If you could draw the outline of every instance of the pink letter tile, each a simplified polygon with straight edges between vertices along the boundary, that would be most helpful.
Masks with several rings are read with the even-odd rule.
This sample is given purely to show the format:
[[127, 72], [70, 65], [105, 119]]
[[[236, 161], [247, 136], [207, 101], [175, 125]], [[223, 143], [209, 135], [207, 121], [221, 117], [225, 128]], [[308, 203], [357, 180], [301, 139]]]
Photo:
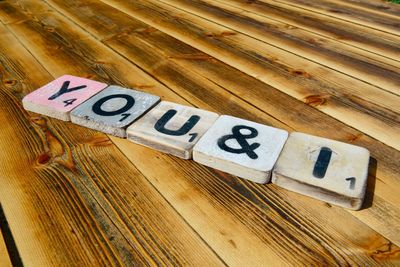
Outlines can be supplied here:
[[25, 109], [31, 111], [66, 121], [70, 121], [70, 111], [82, 103], [108, 86], [107, 84], [83, 78], [68, 75], [64, 75], [44, 86], [25, 96], [22, 101]]

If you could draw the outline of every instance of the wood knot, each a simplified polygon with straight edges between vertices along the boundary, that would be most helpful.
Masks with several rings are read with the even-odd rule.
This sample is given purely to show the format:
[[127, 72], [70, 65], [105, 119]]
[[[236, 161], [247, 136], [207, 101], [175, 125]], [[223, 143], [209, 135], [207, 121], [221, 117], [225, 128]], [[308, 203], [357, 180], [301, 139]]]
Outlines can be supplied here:
[[55, 32], [55, 29], [52, 27], [44, 26], [46, 27], [44, 27], [46, 31], [51, 32]]
[[321, 43], [319, 41], [313, 38], [310, 38], [306, 40], [309, 44], [315, 45], [319, 45]]
[[236, 33], [235, 32], [223, 31], [223, 32], [216, 34], [218, 33], [210, 33], [206, 34], [207, 37], [216, 38], [224, 37], [229, 36], [236, 35]]
[[348, 36], [338, 34], [335, 34], [336, 39], [341, 40], [353, 40]]
[[89, 79], [95, 79], [96, 75], [92, 74], [87, 74], [83, 76], [86, 78]]
[[9, 80], [5, 80], [4, 83], [6, 87], [11, 87], [15, 86], [18, 82], [17, 80], [11, 79], [7, 79]]
[[392, 243], [390, 242], [385, 244], [384, 244], [378, 248], [373, 252], [370, 254], [373, 259], [379, 262], [382, 262], [387, 261], [391, 259], [394, 259], [398, 257], [400, 253], [400, 250], [396, 248], [394, 248]]
[[346, 12], [336, 9], [330, 9], [327, 11], [333, 12], [331, 13], [342, 14], [346, 13]]
[[[157, 32], [158, 30], [156, 28], [152, 27], [145, 27], [147, 28], [142, 28], [134, 30], [134, 32], [138, 33], [139, 34], [146, 35], [154, 33], [152, 32]], [[122, 31], [126, 34], [128, 34], [132, 32], [132, 29], [127, 29], [129, 30]]]
[[298, 27], [291, 25], [288, 24], [283, 27], [286, 29], [298, 29]]
[[348, 142], [352, 143], [356, 141], [362, 137], [363, 135], [364, 134], [359, 134], [355, 135], [351, 134], [353, 135], [350, 135], [349, 139], [348, 137], [347, 140]]
[[37, 162], [39, 165], [43, 165], [49, 162], [51, 158], [51, 156], [46, 153], [44, 153], [40, 154], [37, 158]]
[[236, 250], [237, 246], [235, 242], [233, 241], [235, 240], [230, 239], [228, 241]]
[[159, 31], [155, 28], [153, 27], [148, 27], [146, 28], [137, 30], [136, 32], [140, 33], [141, 34], [150, 34], [154, 32], [155, 32]]
[[311, 95], [306, 97], [305, 98], [305, 102], [306, 104], [311, 106], [314, 107], [320, 106], [325, 104], [327, 100], [324, 96], [318, 95]]
[[33, 123], [41, 127], [41, 128], [46, 126], [47, 124], [47, 122], [45, 118], [40, 116], [34, 116], [36, 117], [32, 117], [31, 116], [30, 121]]
[[310, 74], [302, 70], [291, 70], [290, 73], [297, 76], [301, 76], [305, 78], [310, 78], [311, 76]]

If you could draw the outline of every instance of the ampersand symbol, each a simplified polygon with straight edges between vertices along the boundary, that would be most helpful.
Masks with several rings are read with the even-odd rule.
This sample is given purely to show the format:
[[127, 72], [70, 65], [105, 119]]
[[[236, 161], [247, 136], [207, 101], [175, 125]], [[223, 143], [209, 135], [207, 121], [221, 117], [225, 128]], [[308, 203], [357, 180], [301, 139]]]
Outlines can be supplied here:
[[[247, 139], [250, 139], [255, 137], [258, 136], [258, 131], [255, 129], [251, 127], [242, 125], [237, 125], [232, 128], [232, 134], [223, 136], [218, 140], [218, 146], [223, 150], [231, 153], [240, 154], [245, 153], [252, 159], [257, 159], [258, 155], [253, 151], [258, 148], [260, 145], [259, 143], [254, 143], [250, 145], [247, 141]], [[241, 148], [233, 148], [226, 145], [226, 141], [230, 139], [234, 139], [237, 141]], [[239, 131], [243, 129], [245, 129], [250, 131], [251, 133], [245, 135]]]

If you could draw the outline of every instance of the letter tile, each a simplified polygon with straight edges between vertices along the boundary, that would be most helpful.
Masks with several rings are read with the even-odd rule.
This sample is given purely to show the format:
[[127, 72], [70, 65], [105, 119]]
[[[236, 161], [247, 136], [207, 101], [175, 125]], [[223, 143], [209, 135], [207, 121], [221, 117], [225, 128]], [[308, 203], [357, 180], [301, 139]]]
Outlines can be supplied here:
[[368, 150], [364, 148], [332, 140], [296, 132], [290, 134], [273, 172], [272, 182], [281, 187], [337, 205], [356, 210], [361, 208], [366, 190], [370, 154]]
[[126, 128], [133, 122], [143, 115], [160, 101], [160, 97], [146, 93], [113, 85], [108, 87], [75, 109], [71, 113], [71, 120], [72, 122], [89, 128], [98, 130], [108, 134], [114, 135], [120, 137], [126, 137]]
[[259, 183], [269, 183], [271, 171], [283, 147], [288, 135], [286, 131], [235, 117], [222, 115], [215, 123], [204, 135], [195, 146], [193, 150], [193, 159], [201, 164]]
[[27, 95], [23, 99], [22, 101], [24, 109], [66, 121], [70, 120], [70, 111], [108, 86], [107, 84], [83, 78], [68, 75], [64, 75]]
[[165, 101], [163, 101], [140, 119], [131, 125], [127, 130], [127, 138], [132, 141], [175, 156], [185, 159], [190, 159], [192, 156], [192, 149], [201, 136], [209, 129], [218, 117], [218, 114], [208, 111]]

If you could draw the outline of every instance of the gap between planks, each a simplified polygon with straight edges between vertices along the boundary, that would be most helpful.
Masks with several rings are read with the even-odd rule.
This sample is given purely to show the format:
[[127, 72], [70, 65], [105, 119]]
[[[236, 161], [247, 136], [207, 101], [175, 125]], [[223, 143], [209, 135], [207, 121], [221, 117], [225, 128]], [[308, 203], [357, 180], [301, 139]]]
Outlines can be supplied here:
[[388, 1], [382, 0], [375, 0], [371, 1], [361, 0], [349, 0], [351, 1], [345, 0], [331, 0], [332, 3], [335, 3], [342, 6], [350, 7], [354, 9], [362, 10], [368, 13], [373, 13], [377, 15], [384, 16], [388, 18], [392, 18], [399, 19], [400, 9], [397, 5]]
[[[311, 0], [299, 0], [295, 2], [286, 0], [278, 0], [276, 1], [284, 4], [293, 6], [308, 10], [330, 17], [347, 21], [361, 26], [379, 30], [385, 32], [398, 36], [400, 36], [400, 31], [398, 25], [399, 19], [398, 17], [397, 22], [393, 20], [393, 17], [387, 17], [376, 15], [371, 12], [364, 12], [362, 10], [353, 9], [353, 13], [348, 13], [345, 9], [341, 11], [340, 6], [333, 4], [333, 5], [328, 1], [320, 1], [316, 2]], [[270, 1], [268, 0], [261, 0], [264, 1]]]
[[[262, 18], [267, 21], [272, 21], [276, 23], [286, 24], [289, 30], [305, 32], [304, 33], [309, 36], [318, 36], [333, 46], [338, 46], [351, 51], [355, 54], [358, 54], [375, 61], [384, 63], [397, 69], [398, 71], [400, 68], [400, 61], [396, 58], [390, 57], [391, 53], [384, 55], [379, 54], [371, 48], [369, 50], [361, 43], [357, 45], [345, 41], [351, 41], [351, 38], [345, 38], [342, 40], [332, 32], [325, 32], [318, 31], [318, 28], [308, 27], [305, 20], [300, 18], [295, 19], [296, 15], [289, 18], [285, 17], [285, 13], [282, 11], [293, 12], [297, 10], [282, 9], [278, 2], [268, 3], [269, 9], [261, 8], [255, 5], [245, 5], [240, 2], [240, 0], [233, 0], [228, 2], [228, 3], [222, 0], [217, 0], [214, 2], [218, 2], [226, 6], [230, 6], [232, 8], [240, 9], [242, 13], [249, 16]], [[392, 42], [396, 40], [400, 38], [393, 38]], [[279, 9], [272, 10], [274, 7]], [[317, 26], [316, 22], [313, 26]], [[318, 18], [314, 16], [313, 19]], [[298, 13], [299, 16], [302, 13]]]
[[[40, 261], [41, 263], [48, 262], [46, 263], [53, 262], [53, 263], [57, 260], [53, 259], [45, 259], [46, 255], [43, 255], [44, 251], [39, 248], [41, 246], [45, 246], [45, 244], [39, 244], [37, 243], [35, 244], [34, 241], [37, 240], [37, 236], [32, 238], [28, 238], [28, 236], [32, 234], [34, 235], [34, 231], [33, 229], [39, 230], [37, 228], [33, 227], [23, 227], [25, 226], [29, 226], [29, 222], [17, 221], [14, 220], [10, 222], [14, 229], [18, 229], [19, 230], [15, 230], [18, 234], [19, 233], [21, 229], [25, 229], [21, 232], [25, 231], [32, 232], [27, 235], [27, 236], [19, 234], [16, 235], [19, 247], [23, 253], [22, 257], [23, 256], [25, 256], [24, 260], [26, 260], [29, 262], [35, 262], [39, 263]], [[176, 217], [180, 219], [179, 221], [183, 221], [181, 225], [178, 225], [181, 223], [177, 223], [178, 228], [175, 229], [180, 229], [182, 230], [180, 239], [181, 238], [185, 239], [188, 243], [187, 245], [191, 244], [198, 247], [201, 250], [195, 252], [197, 253], [193, 256], [198, 257], [196, 254], [206, 251], [208, 250], [203, 250], [207, 244], [202, 241], [201, 242], [201, 246], [199, 242], [197, 245], [192, 242], [194, 240], [187, 239], [187, 237], [185, 234], [187, 230], [192, 228], [187, 224], [176, 211], [173, 207], [168, 205], [168, 209], [170, 209], [171, 213], [166, 213], [165, 215], [169, 217], [168, 220], [172, 220], [172, 218]], [[2, 199], [3, 200], [8, 211], [9, 219], [13, 217], [9, 214], [13, 214], [12, 209], [10, 206], [11, 205], [17, 201], [14, 200], [19, 198], [21, 194], [15, 194], [6, 196], [5, 193]], [[110, 212], [114, 211], [117, 207], [115, 205], [113, 208], [107, 207], [106, 203], [103, 203], [103, 205], [100, 204], [103, 213], [107, 215], [110, 220], [113, 220], [110, 225], [115, 225], [116, 221], [115, 220]], [[36, 78], [40, 80], [46, 79], [47, 75], [47, 73], [43, 68], [43, 71], [40, 67], [35, 70], [35, 74], [32, 74], [32, 78]], [[8, 42], [12, 43], [11, 41], [15, 41], [13, 43], [13, 48], [22, 50], [25, 51], [23, 52], [32, 56], [32, 54], [29, 54], [27, 50], [21, 46], [20, 42], [12, 40], [14, 39], [12, 38], [8, 38], [11, 36], [6, 36], [8, 41]], [[216, 252], [209, 252], [212, 250], [208, 251], [210, 257], [210, 265], [212, 261], [215, 265], [216, 264], [218, 263], [223, 265], [223, 264], [215, 253]], [[39, 255], [35, 253], [30, 254], [32, 247], [31, 248], [26, 240], [33, 241], [32, 243], [39, 246], [35, 246], [36, 252], [38, 252], [42, 255]], [[159, 205], [158, 209], [156, 203], [160, 203], [159, 202], [163, 203], [163, 199], [164, 199], [162, 195], [159, 195], [161, 198], [153, 203], [152, 202], [153, 207], [156, 207], [157, 211], [163, 211]], [[95, 192], [89, 192], [90, 194], [89, 198], [94, 199], [93, 203], [90, 203], [94, 206], [98, 204], [99, 202], [97, 198], [95, 198], [99, 195], [95, 196], [91, 193], [97, 193]], [[127, 239], [131, 238], [127, 235], [128, 232], [122, 229], [121, 228], [120, 222], [118, 222], [119, 226], [115, 227], [122, 233], [125, 233], [124, 237]], [[68, 229], [64, 229], [64, 230], [68, 230], [70, 226], [74, 231], [73, 232], [68, 234], [73, 236], [78, 235], [79, 231], [79, 229], [74, 229], [72, 225], [69, 225]], [[196, 239], [197, 238], [201, 239], [200, 238], [197, 233], [192, 230], [188, 232], [192, 232], [195, 241]], [[72, 247], [65, 251], [65, 255], [63, 256], [60, 255], [60, 258], [64, 257], [68, 258], [69, 253], [68, 251], [72, 249]], [[126, 157], [124, 154], [120, 153], [120, 154], [124, 160], [125, 159], [130, 165], [131, 163]], [[174, 242], [174, 246], [175, 248], [180, 246], [180, 241], [176, 242]], [[190, 254], [186, 253], [187, 258], [185, 260], [186, 264], [192, 255], [188, 255]], [[67, 214], [71, 212], [69, 209], [63, 211], [63, 214]], [[43, 210], [41, 212], [43, 217], [45, 217], [47, 211]], [[39, 65], [38, 61], [35, 61], [31, 64], [37, 66]], [[150, 184], [152, 183], [148, 183], [149, 188], [153, 188], [156, 193], [156, 189]], [[206, 254], [202, 254], [203, 256], [203, 260], [206, 260], [207, 255]], [[87, 190], [91, 191], [91, 189], [87, 187], [89, 185], [85, 184], [84, 186], [85, 186]], [[35, 202], [35, 205], [47, 204], [47, 202], [45, 203], [39, 203]], [[46, 230], [46, 235], [41, 235], [42, 237], [45, 236], [50, 236]], [[93, 233], [87, 232], [86, 231], [85, 235], [90, 235]], [[214, 261], [212, 260], [211, 259], [211, 254], [215, 257]], [[17, 210], [19, 215], [23, 213], [23, 211], [21, 211]], [[92, 215], [89, 211], [90, 214], [85, 215], [86, 217], [90, 217]], [[147, 229], [145, 234], [149, 234], [152, 232], [148, 233], [150, 229]], [[155, 217], [152, 222], [159, 221]], [[149, 258], [146, 260], [150, 262], [153, 260]], [[85, 225], [87, 224], [90, 225], [90, 221], [87, 221]], [[171, 226], [167, 226], [166, 229], [167, 231], [172, 229], [167, 229]], [[102, 221], [97, 223], [102, 223], [106, 224], [106, 222]], [[72, 211], [72, 212], [81, 212], [79, 211], [85, 212], [81, 210], [80, 211], [76, 210], [78, 211]], [[143, 251], [143, 255], [144, 255], [149, 252], [147, 252]], [[52, 219], [56, 214], [52, 213]], [[54, 124], [58, 124], [59, 123], [55, 120]], [[39, 70], [42, 70], [42, 74], [40, 74]], [[95, 249], [100, 250], [100, 246]], [[84, 153], [80, 156], [85, 157]], [[107, 156], [113, 156], [112, 152], [111, 154]], [[76, 128], [80, 131], [83, 129]], [[108, 167], [112, 169], [112, 166], [108, 166]], [[107, 242], [103, 243], [107, 246]], [[33, 82], [29, 80], [28, 80], [27, 82]], [[101, 142], [103, 143], [106, 141], [104, 140]], [[98, 257], [102, 259], [103, 256]], [[43, 219], [41, 220], [38, 219], [38, 221], [42, 221]], [[100, 236], [105, 233], [101, 233], [103, 234], [99, 234]], [[47, 160], [44, 157], [43, 160]], [[112, 237], [116, 239], [118, 238], [116, 237]], [[134, 241], [130, 240], [134, 243], [136, 242]], [[54, 247], [57, 244], [53, 244]], [[60, 180], [62, 177], [59, 176]], [[161, 245], [162, 244], [158, 244], [157, 246]], [[31, 85], [28, 85], [28, 89], [29, 87]], [[34, 212], [33, 210], [29, 212]], [[89, 131], [87, 130], [82, 130], [85, 131]], [[102, 241], [100, 244], [103, 244]], [[102, 146], [100, 143], [100, 147]], [[93, 244], [94, 246], [97, 244]], [[33, 261], [29, 261], [29, 259], [31, 260]], [[176, 214], [173, 216], [171, 215]], [[50, 221], [50, 218], [46, 218], [49, 219]], [[84, 243], [83, 239], [82, 242]], [[11, 174], [10, 177], [12, 177]], [[54, 226], [58, 224], [53, 225]], [[122, 164], [121, 167], [123, 166]], [[3, 185], [2, 186], [4, 189]], [[57, 192], [60, 193], [62, 192]], [[12, 200], [9, 199], [11, 198]]]
[[[228, 218], [226, 218], [226, 222], [230, 221], [232, 226], [235, 230], [233, 231], [234, 235], [238, 235], [241, 236], [236, 238], [241, 242], [245, 241], [249, 244], [258, 244], [259, 247], [264, 247], [265, 245], [259, 240], [255, 236], [246, 234], [246, 230], [243, 226], [237, 225], [231, 220]], [[247, 259], [246, 262], [254, 261], [254, 263], [263, 259], [268, 260], [278, 260], [277, 256], [271, 251], [270, 253], [266, 253], [266, 250], [260, 251], [253, 251], [249, 250], [248, 246], [242, 246], [247, 251], [248, 255], [255, 254], [255, 257]], [[225, 250], [232, 253], [235, 248], [233, 245], [228, 242], [224, 242], [223, 246]], [[210, 231], [208, 239], [215, 238], [215, 233], [212, 231]], [[224, 226], [218, 224], [214, 224], [214, 227], [222, 229], [227, 226]], [[246, 259], [238, 259], [230, 258], [230, 261], [243, 261]], [[214, 218], [217, 218], [219, 215], [215, 214]], [[131, 79], [134, 80], [139, 77], [135, 77]], [[215, 249], [214, 252], [214, 256], [219, 256], [215, 254]], [[223, 240], [227, 237], [222, 237]], [[198, 248], [195, 252], [198, 253]], [[182, 100], [178, 101], [182, 103]], [[199, 216], [194, 216], [195, 218]]]
[[[400, 69], [384, 64], [377, 64], [378, 62], [374, 60], [367, 60], [361, 57], [357, 57], [355, 52], [347, 53], [348, 46], [343, 45], [339, 48], [334, 48], [334, 43], [330, 44], [327, 39], [316, 39], [323, 38], [305, 31], [296, 33], [294, 29], [290, 29], [290, 25], [279, 23], [261, 16], [249, 14], [241, 14], [241, 9], [230, 6], [221, 2], [205, 0], [199, 1], [173, 0], [167, 0], [168, 4], [178, 7], [182, 10], [209, 21], [239, 32], [262, 42], [291, 53], [313, 62], [329, 68], [358, 80], [365, 82], [385, 91], [390, 92], [399, 96], [400, 92], [398, 86], [400, 82]], [[268, 28], [276, 28], [265, 30], [260, 28], [260, 24]], [[309, 40], [314, 40], [315, 43], [309, 45]], [[251, 22], [259, 24], [256, 28]], [[385, 80], [380, 79], [384, 76], [388, 78]], [[230, 14], [240, 14], [236, 17]], [[242, 22], [245, 15], [246, 21]], [[278, 33], [282, 37], [276, 37]], [[284, 36], [291, 35], [290, 38]], [[319, 43], [318, 47], [314, 46]]]
[[397, 58], [400, 50], [397, 45], [399, 38], [395, 36], [372, 29], [360, 26], [333, 18], [324, 16], [320, 14], [293, 6], [283, 4], [279, 2], [265, 1], [258, 1], [248, 5], [241, 0], [232, 0], [228, 3], [224, 3], [259, 15], [267, 18], [276, 20], [322, 36], [343, 44], [349, 45], [357, 49], [361, 49], [366, 52], [375, 54], [375, 57], [385, 58], [383, 60], [387, 62], [392, 62], [395, 66], [399, 66], [399, 62]]
[[[227, 28], [211, 23], [164, 3], [151, 1], [145, 3], [142, 1], [128, 2], [104, 0], [103, 1], [119, 10], [156, 28], [222, 61], [256, 78], [301, 101], [313, 94], [312, 90], [327, 88], [332, 88], [317, 91], [321, 94], [327, 94], [329, 99], [325, 104], [315, 107], [327, 114], [353, 127], [358, 128], [369, 135], [395, 148], [400, 149], [399, 135], [394, 129], [398, 123], [395, 119], [388, 120], [377, 114], [373, 115], [373, 110], [362, 110], [358, 103], [356, 108], [353, 101], [374, 106], [375, 111], [382, 109], [395, 113], [393, 117], [397, 116], [398, 109], [393, 107], [399, 106], [399, 97], [368, 84], [331, 70], [309, 61], [298, 57], [297, 61], [301, 61], [303, 66], [299, 68], [310, 69], [310, 74], [300, 70], [301, 74], [308, 76], [304, 78], [291, 76], [287, 78], [289, 66], [285, 65], [286, 76], [281, 76], [266, 70], [269, 66], [265, 61], [261, 62], [249, 53], [255, 53], [259, 57], [268, 48], [270, 53], [277, 53], [280, 57], [284, 57], [286, 63], [290, 62], [288, 53], [278, 49], [260, 42], [248, 37], [244, 38], [240, 33], [220, 38], [207, 38], [197, 31], [212, 27], [215, 34]], [[361, 119], [365, 121], [372, 121], [367, 128], [365, 124], [359, 124]], [[178, 27], [177, 22], [178, 18], [183, 21]], [[249, 45], [254, 50], [247, 51]], [[355, 92], [362, 88], [362, 93]], [[144, 7], [141, 9], [135, 8], [135, 6]], [[292, 79], [302, 79], [296, 82]], [[190, 20], [190, 25], [185, 23]], [[213, 46], [214, 41], [218, 46]], [[278, 72], [277, 68], [272, 70]], [[167, 16], [168, 20], [163, 17]]]

